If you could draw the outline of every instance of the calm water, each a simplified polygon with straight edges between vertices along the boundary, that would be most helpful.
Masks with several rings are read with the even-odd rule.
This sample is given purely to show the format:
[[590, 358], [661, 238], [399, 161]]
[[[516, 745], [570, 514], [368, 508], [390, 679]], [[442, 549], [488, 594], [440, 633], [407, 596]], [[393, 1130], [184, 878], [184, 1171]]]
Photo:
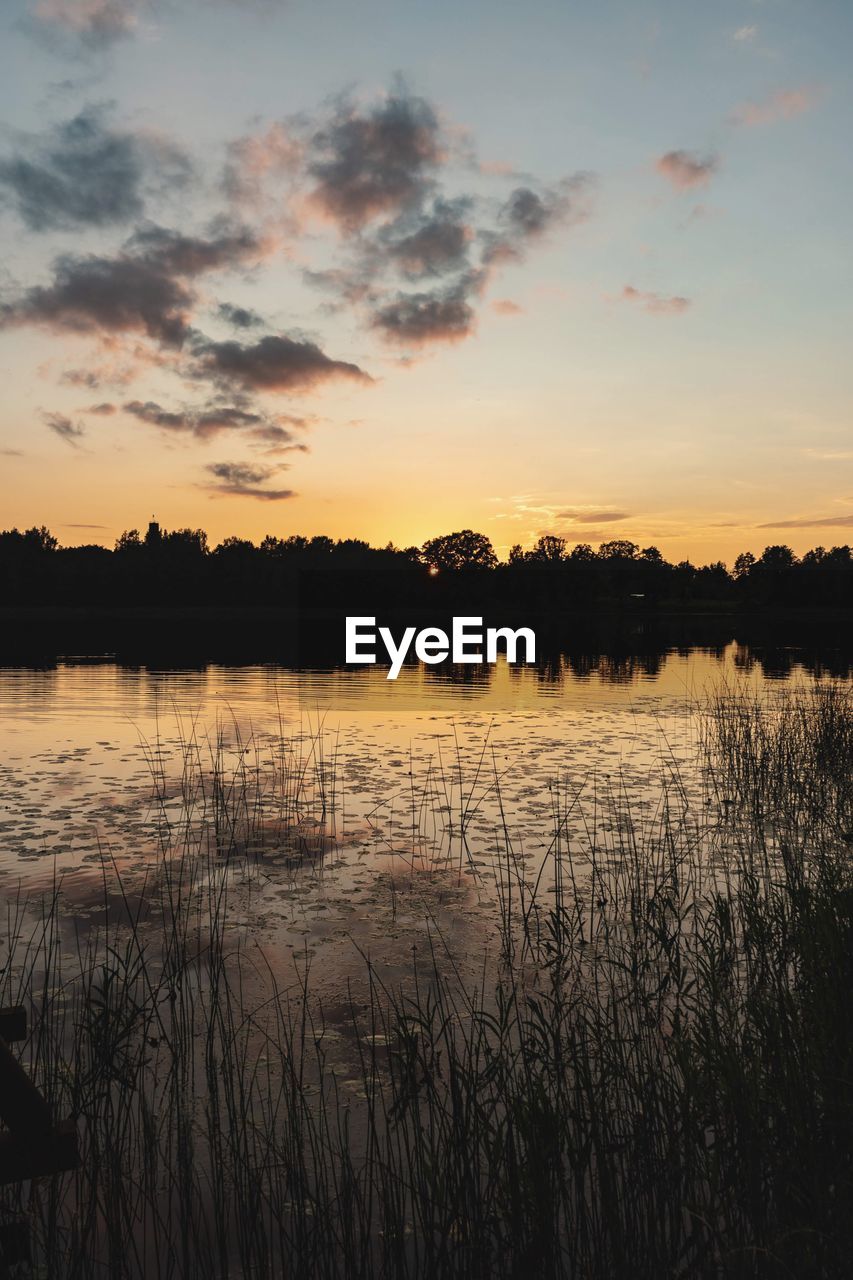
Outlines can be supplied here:
[[[770, 665], [733, 642], [710, 650], [694, 648], [643, 656], [557, 658], [542, 668], [437, 674], [438, 669], [406, 668], [395, 684], [380, 670], [295, 671], [272, 665], [173, 670], [130, 668], [105, 660], [63, 660], [45, 669], [0, 667], [0, 887], [9, 897], [21, 888], [35, 901], [59, 879], [68, 922], [75, 932], [104, 919], [103, 867], [117, 865], [127, 885], [140, 882], [157, 864], [164, 821], [180, 824], [184, 746], [193, 738], [202, 767], [219, 750], [230, 770], [245, 761], [262, 771], [284, 744], [305, 771], [309, 796], [304, 821], [333, 836], [323, 856], [294, 859], [266, 848], [259, 874], [235, 879], [231, 902], [234, 943], [263, 949], [264, 961], [285, 991], [295, 979], [295, 956], [311, 961], [313, 982], [333, 1020], [346, 985], [363, 981], [365, 953], [388, 981], [411, 972], [412, 954], [436, 928], [459, 970], [474, 972], [495, 942], [495, 912], [508, 838], [516, 866], [534, 881], [560, 825], [563, 848], [582, 880], [594, 846], [598, 864], [615, 864], [625, 831], [653, 830], [665, 795], [673, 795], [698, 838], [720, 820], [720, 807], [696, 763], [702, 704], [714, 690], [747, 688], [768, 699], [780, 688], [821, 678], [814, 662], [777, 649]], [[144, 927], [156, 948], [159, 928], [155, 912]]]
[[[296, 672], [272, 665], [175, 670], [127, 668], [105, 660], [67, 660], [43, 670], [0, 668], [0, 875], [40, 885], [57, 869], [74, 876], [109, 854], [136, 865], [144, 856], [151, 830], [152, 755], [166, 772], [178, 767], [181, 741], [194, 734], [207, 744], [218, 736], [230, 751], [260, 752], [279, 738], [318, 739], [326, 761], [333, 761], [339, 833], [389, 831], [426, 776], [444, 774], [462, 792], [467, 777], [482, 820], [475, 842], [482, 853], [495, 812], [494, 778], [500, 776], [503, 802], [518, 837], [534, 848], [547, 840], [551, 814], [549, 786], [623, 780], [638, 795], [677, 765], [687, 768], [697, 736], [696, 710], [708, 693], [724, 684], [765, 692], [781, 683], [735, 642], [722, 649], [675, 651], [644, 658], [558, 658], [541, 669], [497, 667], [439, 674], [439, 668], [406, 668], [394, 683], [378, 668]], [[814, 675], [794, 658], [787, 663], [786, 682], [810, 682]]]

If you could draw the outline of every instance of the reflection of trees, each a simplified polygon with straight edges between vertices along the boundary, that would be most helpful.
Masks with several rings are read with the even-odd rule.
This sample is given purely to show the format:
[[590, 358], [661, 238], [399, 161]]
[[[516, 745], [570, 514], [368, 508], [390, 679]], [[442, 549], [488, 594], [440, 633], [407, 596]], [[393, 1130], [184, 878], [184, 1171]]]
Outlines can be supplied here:
[[431, 666], [426, 666], [424, 670], [424, 684], [440, 687], [449, 685], [476, 688], [488, 688], [493, 679], [495, 667], [488, 664], [458, 664], [445, 662]]

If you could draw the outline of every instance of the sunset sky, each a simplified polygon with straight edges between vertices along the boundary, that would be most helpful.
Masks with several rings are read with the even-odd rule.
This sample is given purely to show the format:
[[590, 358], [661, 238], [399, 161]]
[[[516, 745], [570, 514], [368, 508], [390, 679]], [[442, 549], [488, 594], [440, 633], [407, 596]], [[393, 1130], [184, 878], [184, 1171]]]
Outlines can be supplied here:
[[155, 516], [167, 527], [204, 526], [212, 537], [325, 533], [407, 545], [464, 526], [489, 534], [500, 553], [549, 531], [592, 544], [618, 536], [702, 562], [785, 541], [797, 550], [853, 541], [851, 158], [853, 9], [848, 0], [724, 0], [711, 4], [619, 0], [512, 3], [478, 0], [5, 0], [0, 8], [0, 527], [48, 524], [63, 543], [105, 542]]

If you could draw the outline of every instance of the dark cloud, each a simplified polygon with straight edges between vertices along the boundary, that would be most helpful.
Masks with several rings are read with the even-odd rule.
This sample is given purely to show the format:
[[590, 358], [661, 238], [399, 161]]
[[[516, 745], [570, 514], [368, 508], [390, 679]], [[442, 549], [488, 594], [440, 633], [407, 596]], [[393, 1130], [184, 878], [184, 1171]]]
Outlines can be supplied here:
[[206, 469], [219, 483], [204, 485], [212, 495], [243, 496], [266, 501], [278, 501], [296, 497], [296, 492], [290, 489], [271, 489], [262, 487], [282, 468], [255, 466], [249, 464], [221, 462], [208, 465]]
[[108, 402], [103, 402], [91, 405], [84, 411], [90, 414], [98, 416], [109, 416], [114, 415], [117, 411], [116, 405]]
[[529, 179], [498, 200], [473, 191], [447, 191], [452, 161], [457, 174], [477, 172], [479, 187], [484, 177], [504, 185], [510, 173], [480, 167], [462, 138], [444, 126], [435, 107], [400, 84], [374, 105], [340, 100], [316, 123], [296, 117], [270, 125], [232, 145], [225, 187], [244, 194], [250, 187], [253, 201], [265, 198], [263, 179], [287, 170], [297, 202], [287, 215], [296, 222], [306, 208], [317, 210], [342, 233], [340, 260], [329, 267], [303, 270], [303, 280], [332, 296], [324, 310], [354, 309], [362, 320], [390, 341], [418, 346], [461, 339], [475, 331], [475, 313], [488, 283], [502, 264], [522, 261], [532, 246], [559, 225], [575, 222], [586, 215], [591, 176], [582, 172], [545, 185]]
[[350, 104], [340, 103], [329, 123], [315, 132], [310, 141], [308, 172], [315, 184], [312, 194], [316, 204], [346, 231], [353, 231], [380, 215], [394, 213], [421, 202], [444, 155], [439, 121], [428, 101], [410, 94], [401, 86], [372, 110], [360, 111]]
[[472, 332], [475, 325], [475, 312], [469, 301], [469, 293], [475, 291], [475, 287], [466, 280], [448, 290], [410, 294], [398, 294], [396, 298], [378, 308], [373, 315], [372, 324], [387, 340], [413, 346], [420, 346], [435, 342], [454, 342], [465, 338]]
[[194, 294], [185, 284], [149, 262], [124, 255], [114, 258], [64, 256], [54, 262], [54, 279], [50, 285], [32, 287], [17, 302], [0, 305], [0, 327], [34, 324], [79, 332], [141, 330], [168, 346], [180, 346], [185, 336]]
[[82, 426], [73, 422], [69, 417], [60, 413], [49, 412], [43, 414], [43, 418], [48, 428], [52, 431], [61, 439], [73, 447], [77, 447], [79, 442], [86, 434]]
[[532, 243], [545, 237], [548, 232], [559, 225], [579, 220], [587, 214], [586, 199], [591, 183], [589, 174], [576, 174], [550, 186], [544, 186], [537, 190], [530, 186], [517, 186], [499, 208], [496, 229], [485, 229], [480, 233], [483, 244], [483, 263], [491, 266], [502, 262], [522, 259]]
[[32, 324], [79, 332], [104, 331], [110, 333], [143, 331], [166, 347], [180, 347], [188, 333], [189, 317], [197, 296], [188, 281], [204, 272], [226, 266], [235, 266], [264, 251], [261, 242], [246, 228], [217, 227], [209, 238], [187, 236], [153, 225], [138, 230], [115, 257], [63, 255], [54, 262], [52, 284], [30, 288], [16, 301], [0, 304], [0, 328]]
[[429, 211], [420, 215], [415, 219], [401, 219], [384, 233], [382, 240], [389, 259], [406, 278], [414, 280], [444, 275], [468, 266], [468, 248], [474, 234], [465, 217], [472, 203], [464, 199], [451, 202], [438, 199]]
[[656, 170], [669, 180], [676, 189], [683, 190], [705, 185], [719, 168], [719, 158], [713, 153], [703, 156], [684, 150], [673, 150], [662, 155], [656, 162]]
[[185, 184], [192, 170], [188, 159], [175, 145], [163, 139], [112, 130], [105, 123], [105, 108], [89, 107], [72, 119], [58, 126], [45, 136], [27, 139], [26, 147], [13, 156], [0, 159], [0, 189], [5, 189], [21, 218], [31, 230], [71, 229], [82, 226], [100, 227], [125, 223], [142, 215], [149, 172], [156, 175], [157, 189]]
[[234, 340], [217, 342], [198, 337], [194, 345], [194, 374], [225, 386], [232, 386], [248, 391], [278, 390], [303, 391], [335, 378], [345, 378], [365, 382], [373, 380], [355, 364], [331, 359], [313, 342], [294, 339], [283, 335], [266, 335], [253, 344], [246, 345]]
[[[467, 195], [450, 201], [440, 196], [397, 215], [374, 231], [363, 231], [356, 241], [350, 267], [307, 275], [308, 281], [331, 290], [344, 303], [366, 311], [369, 324], [391, 342], [423, 347], [431, 343], [461, 340], [474, 332], [477, 306], [490, 279], [502, 263], [522, 261], [533, 243], [544, 238], [554, 226], [580, 218], [586, 211], [582, 196], [589, 184], [588, 176], [581, 174], [537, 190], [530, 186], [516, 187], [489, 220], [474, 217], [479, 202]], [[388, 288], [385, 277], [391, 269], [408, 281], [442, 278], [441, 287], [410, 292]], [[471, 263], [471, 255], [479, 250], [479, 262]]]
[[193, 421], [185, 412], [164, 410], [157, 402], [133, 400], [122, 405], [124, 411], [149, 424], [168, 430], [189, 431], [193, 430]]
[[195, 277], [212, 270], [239, 265], [248, 260], [262, 258], [268, 251], [269, 245], [247, 226], [219, 219], [213, 223], [206, 237], [187, 235], [152, 223], [139, 228], [124, 246], [125, 251], [146, 264], [167, 274], [184, 277]]
[[245, 431], [251, 438], [280, 445], [289, 444], [296, 448], [296, 436], [282, 425], [283, 420], [302, 425], [306, 419], [289, 419], [285, 416], [274, 416], [235, 404], [210, 404], [178, 410], [168, 410], [155, 401], [137, 401], [123, 403], [123, 410], [142, 422], [170, 431], [185, 431], [204, 440], [223, 431]]
[[265, 327], [265, 321], [258, 313], [251, 309], [238, 306], [228, 303], [220, 303], [217, 309], [217, 316], [237, 330], [246, 330]]
[[532, 238], [542, 234], [558, 215], [563, 202], [554, 195], [542, 196], [528, 187], [519, 187], [514, 190], [502, 210], [502, 216], [515, 234], [522, 239]]
[[167, 431], [186, 433], [201, 439], [208, 439], [226, 431], [243, 431], [249, 439], [274, 447], [276, 451], [293, 450], [305, 451], [307, 447], [299, 442], [291, 427], [301, 429], [308, 425], [307, 419], [289, 415], [271, 415], [243, 405], [211, 403], [200, 407], [187, 407], [177, 410], [168, 410], [155, 401], [132, 400], [122, 406], [123, 410], [138, 420]]
[[[297, 441], [292, 431], [276, 423], [270, 423], [250, 429], [247, 433], [248, 438], [265, 447], [260, 451], [269, 455], [296, 451], [301, 452], [308, 452], [308, 445]], [[296, 424], [301, 427], [306, 425], [306, 419], [295, 419]]]

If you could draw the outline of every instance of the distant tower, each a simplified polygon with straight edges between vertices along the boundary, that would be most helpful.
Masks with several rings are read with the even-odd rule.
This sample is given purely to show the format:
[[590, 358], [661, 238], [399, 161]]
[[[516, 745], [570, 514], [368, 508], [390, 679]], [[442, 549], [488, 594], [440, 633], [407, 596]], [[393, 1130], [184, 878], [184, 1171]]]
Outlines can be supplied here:
[[159, 543], [161, 539], [161, 532], [159, 524], [153, 517], [148, 526], [148, 529], [145, 541], [149, 545]]

